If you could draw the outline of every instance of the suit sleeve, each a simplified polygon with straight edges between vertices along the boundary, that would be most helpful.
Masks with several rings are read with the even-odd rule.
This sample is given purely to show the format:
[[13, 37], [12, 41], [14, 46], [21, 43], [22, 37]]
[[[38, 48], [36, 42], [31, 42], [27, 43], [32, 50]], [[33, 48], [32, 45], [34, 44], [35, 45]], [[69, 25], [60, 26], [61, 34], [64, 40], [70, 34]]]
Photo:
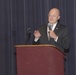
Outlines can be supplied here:
[[70, 44], [70, 38], [68, 34], [68, 29], [66, 28], [64, 28], [62, 33], [61, 36], [58, 37], [58, 41], [56, 43], [64, 49], [68, 49]]
[[36, 41], [36, 43], [33, 39], [33, 45], [37, 45], [40, 44], [40, 40]]

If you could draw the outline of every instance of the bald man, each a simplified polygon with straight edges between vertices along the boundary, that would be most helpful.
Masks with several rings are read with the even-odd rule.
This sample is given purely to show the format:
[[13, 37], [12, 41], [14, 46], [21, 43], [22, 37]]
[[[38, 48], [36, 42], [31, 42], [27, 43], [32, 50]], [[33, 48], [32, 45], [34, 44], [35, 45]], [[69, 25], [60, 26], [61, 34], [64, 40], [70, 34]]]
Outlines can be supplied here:
[[60, 18], [60, 13], [59, 9], [55, 8], [53, 8], [49, 11], [48, 16], [48, 24], [46, 25], [40, 26], [37, 31], [36, 29], [34, 32], [34, 38], [33, 43], [34, 45], [43, 44], [48, 44], [56, 46], [58, 48], [63, 51], [68, 49], [70, 44], [70, 39], [68, 34], [68, 30], [67, 27], [59, 23], [58, 21]]

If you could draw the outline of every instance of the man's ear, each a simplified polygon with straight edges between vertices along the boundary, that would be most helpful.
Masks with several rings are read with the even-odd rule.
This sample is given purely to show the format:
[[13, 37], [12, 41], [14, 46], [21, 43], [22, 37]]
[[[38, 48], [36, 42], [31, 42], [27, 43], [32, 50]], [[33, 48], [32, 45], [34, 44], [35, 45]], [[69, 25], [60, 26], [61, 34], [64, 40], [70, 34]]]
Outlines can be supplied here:
[[60, 16], [58, 16], [58, 21], [60, 18]]

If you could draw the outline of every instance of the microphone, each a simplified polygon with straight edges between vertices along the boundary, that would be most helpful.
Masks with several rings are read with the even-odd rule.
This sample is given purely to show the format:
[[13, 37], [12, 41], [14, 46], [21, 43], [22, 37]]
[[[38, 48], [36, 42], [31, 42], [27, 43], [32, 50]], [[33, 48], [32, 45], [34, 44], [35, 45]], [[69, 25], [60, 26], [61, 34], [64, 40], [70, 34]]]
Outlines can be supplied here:
[[26, 34], [27, 35], [26, 38], [26, 44], [27, 44], [30, 38], [31, 34], [31, 28], [28, 28]]
[[48, 41], [50, 41], [50, 30], [53, 30], [51, 28], [51, 24], [49, 22], [48, 24]]
[[27, 33], [31, 33], [31, 28], [28, 28], [27, 31]]
[[51, 30], [51, 26], [52, 26], [49, 22], [48, 25], [49, 30]]

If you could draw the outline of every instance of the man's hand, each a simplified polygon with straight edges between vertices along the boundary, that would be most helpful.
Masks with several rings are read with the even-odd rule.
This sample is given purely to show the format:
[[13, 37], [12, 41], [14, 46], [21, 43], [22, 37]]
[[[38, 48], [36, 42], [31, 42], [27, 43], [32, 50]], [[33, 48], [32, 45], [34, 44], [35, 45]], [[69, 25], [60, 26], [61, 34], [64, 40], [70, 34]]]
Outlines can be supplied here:
[[35, 39], [40, 38], [41, 34], [40, 34], [39, 30], [35, 30], [34, 33]]
[[54, 40], [58, 37], [55, 33], [54, 31], [50, 30], [50, 37], [54, 39]]

